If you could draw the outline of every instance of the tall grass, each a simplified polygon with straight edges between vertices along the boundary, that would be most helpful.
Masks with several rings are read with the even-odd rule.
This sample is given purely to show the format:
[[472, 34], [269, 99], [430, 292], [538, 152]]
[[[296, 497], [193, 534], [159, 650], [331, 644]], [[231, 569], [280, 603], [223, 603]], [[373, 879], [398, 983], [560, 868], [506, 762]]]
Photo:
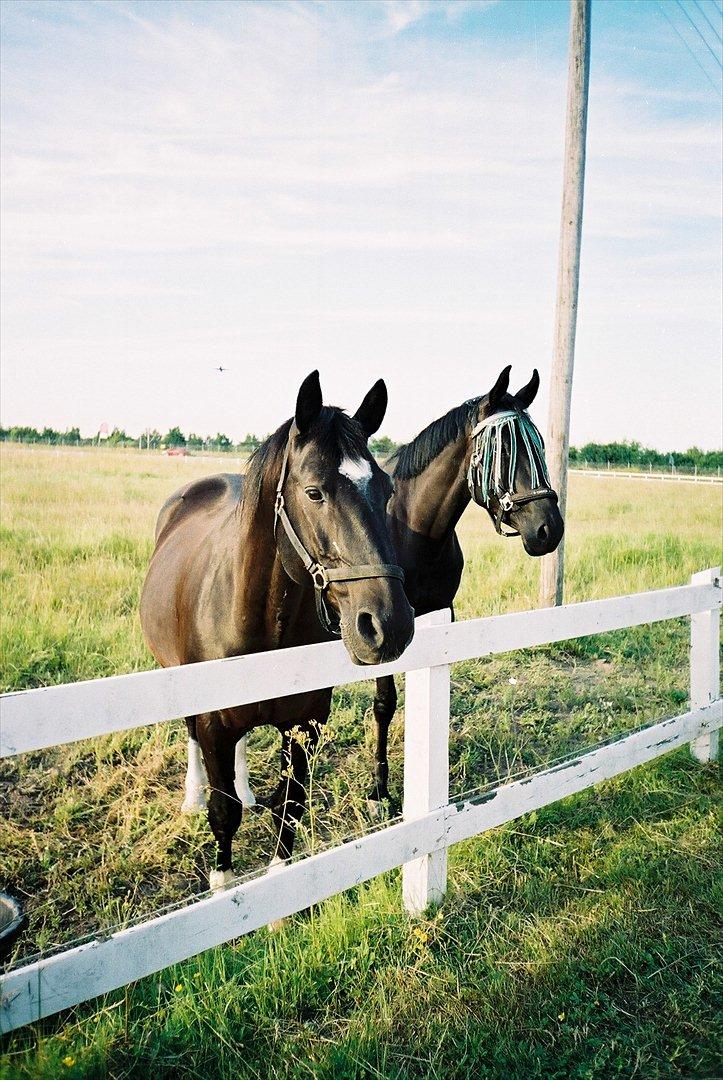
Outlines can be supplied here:
[[[400, 910], [397, 872], [289, 921], [280, 935], [256, 934], [7, 1040], [3, 1069], [8, 1076], [287, 1076], [291, 1077], [714, 1076], [719, 1068], [715, 1002], [721, 853], [717, 770], [694, 765], [685, 751], [453, 849], [450, 895], [438, 915], [411, 923]], [[30, 923], [15, 959], [145, 915], [205, 888], [213, 849], [205, 821], [179, 815], [185, 740], [181, 724], [169, 724], [23, 756], [0, 768], [2, 883], [28, 900]], [[2, 689], [17, 689], [150, 667], [138, 624], [137, 605], [158, 507], [175, 486], [214, 469], [210, 462], [134, 455], [60, 452], [7, 446], [2, 449]], [[455, 794], [539, 765], [605, 737], [680, 709], [687, 697], [687, 624], [682, 620], [454, 666], [451, 788]], [[694, 571], [720, 562], [721, 496], [718, 489], [572, 477], [567, 526], [567, 598], [579, 600], [681, 583]], [[311, 806], [300, 835], [300, 848], [330, 843], [368, 826], [364, 797], [372, 767], [371, 682], [336, 690], [329, 736], [316, 761]], [[481, 510], [471, 507], [460, 527], [468, 564], [456, 607], [460, 618], [536, 605], [539, 568], [514, 541], [500, 541]], [[235, 845], [234, 864], [238, 873], [261, 866], [274, 847], [267, 815], [247, 815]], [[277, 736], [266, 728], [251, 736], [252, 786], [264, 790], [277, 781]], [[392, 786], [400, 796], [402, 721], [391, 738]]]

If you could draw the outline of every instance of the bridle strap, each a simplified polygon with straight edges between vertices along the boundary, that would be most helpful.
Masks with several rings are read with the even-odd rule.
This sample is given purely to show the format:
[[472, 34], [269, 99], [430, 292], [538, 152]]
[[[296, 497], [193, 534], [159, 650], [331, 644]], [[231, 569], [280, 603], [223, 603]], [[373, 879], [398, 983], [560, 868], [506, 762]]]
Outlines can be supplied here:
[[362, 564], [355, 566], [325, 567], [310, 555], [293, 526], [286, 511], [283, 490], [287, 471], [289, 452], [289, 444], [287, 441], [276, 491], [274, 511], [274, 536], [276, 537], [279, 522], [287, 537], [313, 582], [317, 614], [323, 628], [328, 632], [337, 636], [341, 633], [339, 621], [335, 614], [330, 610], [325, 593], [331, 582], [355, 581], [376, 578], [394, 578], [404, 582], [405, 576], [402, 568], [393, 564]]
[[509, 525], [504, 519], [506, 514], [513, 512], [522, 506], [531, 502], [545, 498], [553, 500], [556, 504], [558, 500], [557, 492], [550, 488], [541, 488], [524, 495], [519, 495], [515, 493], [506, 493], [500, 498], [497, 514], [491, 516], [498, 534], [507, 538], [520, 536], [519, 531], [515, 530], [507, 532], [502, 531], [502, 524]]

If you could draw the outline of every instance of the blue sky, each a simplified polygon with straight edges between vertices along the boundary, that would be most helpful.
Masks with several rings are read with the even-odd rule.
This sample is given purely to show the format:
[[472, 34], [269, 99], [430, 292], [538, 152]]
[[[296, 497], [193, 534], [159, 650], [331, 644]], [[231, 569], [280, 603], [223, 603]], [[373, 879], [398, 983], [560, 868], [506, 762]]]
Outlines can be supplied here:
[[[178, 423], [187, 432], [267, 433], [291, 412], [298, 383], [318, 366], [328, 400], [353, 409], [376, 377], [385, 376], [391, 393], [385, 432], [404, 439], [452, 405], [488, 389], [507, 362], [521, 385], [538, 366], [544, 386], [533, 412], [544, 429], [552, 336], [560, 201], [568, 26], [567, 2], [234, 3], [3, 2], [2, 421], [96, 430], [102, 421], [134, 431]], [[720, 68], [686, 19], [686, 14], [717, 44], [700, 11], [720, 30], [717, 1], [594, 0], [588, 163], [572, 440], [634, 438], [664, 448], [721, 446]]]

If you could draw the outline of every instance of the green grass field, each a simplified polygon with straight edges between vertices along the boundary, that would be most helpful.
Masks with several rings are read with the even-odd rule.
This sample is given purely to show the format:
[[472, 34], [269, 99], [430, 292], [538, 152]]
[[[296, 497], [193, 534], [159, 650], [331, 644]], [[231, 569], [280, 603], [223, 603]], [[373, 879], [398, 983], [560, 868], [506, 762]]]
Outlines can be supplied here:
[[[720, 1077], [723, 1073], [720, 784], [717, 765], [698, 766], [682, 751], [452, 849], [448, 897], [439, 912], [413, 922], [402, 913], [398, 871], [290, 919], [277, 935], [262, 931], [5, 1039], [2, 1077], [320, 1077], [337, 1078]], [[23, 756], [0, 765], [0, 885], [28, 900], [29, 924], [14, 961], [139, 918], [204, 890], [213, 848], [205, 819], [180, 815], [186, 729], [179, 722]], [[211, 462], [107, 451], [79, 452], [4, 446], [2, 476], [2, 690], [18, 689], [149, 668], [137, 618], [138, 594], [151, 551], [154, 517], [163, 499], [182, 481], [223, 468]], [[450, 783], [453, 795], [542, 765], [614, 734], [683, 710], [687, 697], [688, 625], [682, 620], [454, 666]], [[693, 571], [721, 563], [721, 491], [717, 488], [572, 477], [567, 524], [567, 600], [588, 599], [683, 583]], [[372, 765], [371, 682], [336, 690], [332, 721], [314, 762], [311, 808], [300, 834], [299, 850], [312, 850], [369, 827], [364, 800]], [[467, 564], [456, 610], [459, 618], [532, 607], [536, 602], [539, 568], [515, 542], [497, 538], [484, 512], [472, 506], [461, 526]], [[245, 818], [233, 853], [238, 874], [261, 867], [273, 847], [268, 815]], [[277, 734], [262, 729], [249, 740], [253, 788], [267, 790], [277, 780]], [[392, 788], [401, 795], [402, 715], [391, 740]]]

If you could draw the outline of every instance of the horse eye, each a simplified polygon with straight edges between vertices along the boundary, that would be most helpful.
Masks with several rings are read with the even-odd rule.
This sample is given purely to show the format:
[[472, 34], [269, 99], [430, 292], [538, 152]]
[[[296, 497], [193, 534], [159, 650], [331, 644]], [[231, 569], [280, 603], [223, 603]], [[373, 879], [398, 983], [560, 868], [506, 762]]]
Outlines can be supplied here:
[[319, 502], [323, 501], [323, 495], [320, 489], [312, 487], [306, 489], [306, 493], [309, 499], [314, 502]]

